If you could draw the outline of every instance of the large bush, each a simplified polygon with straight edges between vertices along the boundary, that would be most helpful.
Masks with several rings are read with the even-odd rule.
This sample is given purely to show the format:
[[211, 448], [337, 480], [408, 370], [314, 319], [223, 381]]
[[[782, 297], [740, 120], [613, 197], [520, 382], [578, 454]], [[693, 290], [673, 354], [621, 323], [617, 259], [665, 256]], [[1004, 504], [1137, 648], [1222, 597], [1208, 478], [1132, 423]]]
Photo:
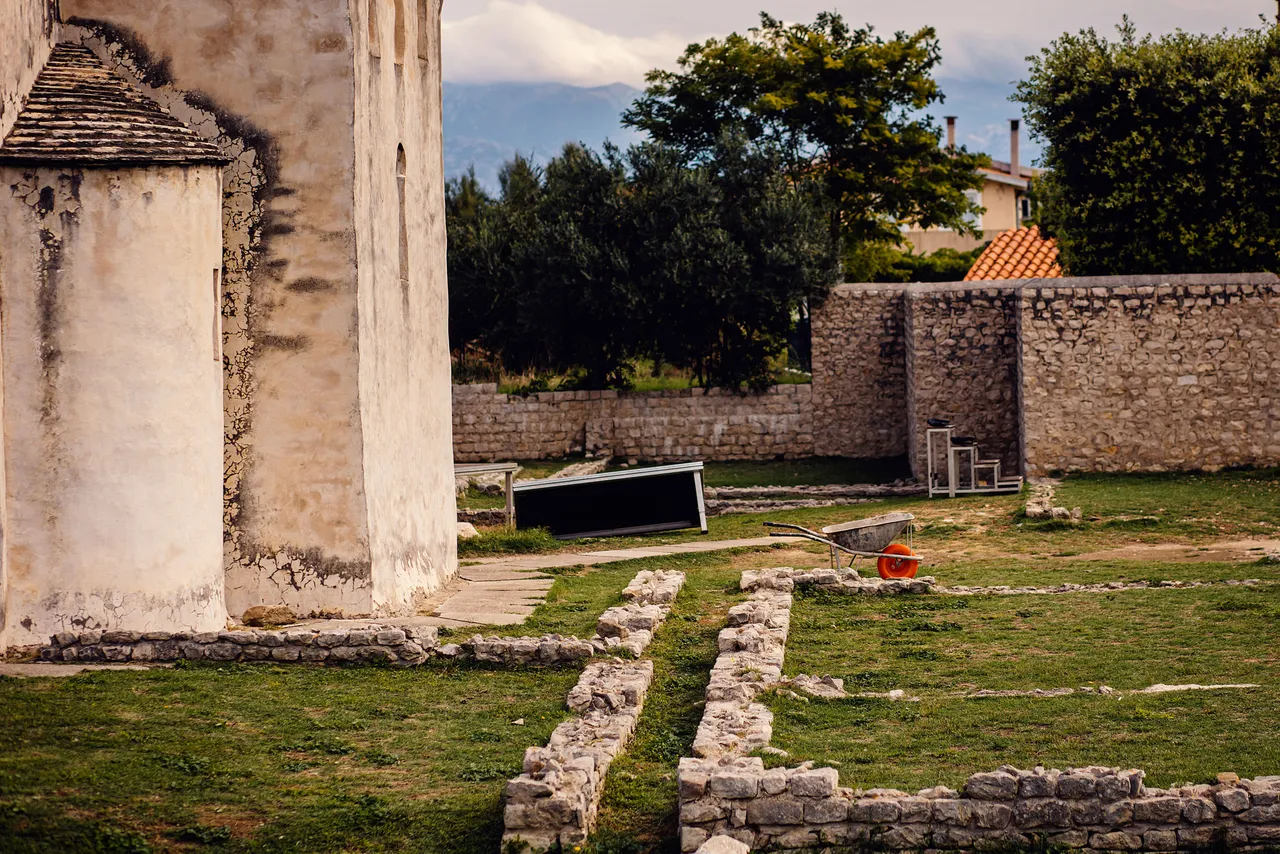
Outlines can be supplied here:
[[1046, 143], [1044, 165], [1050, 170], [1038, 187], [1043, 228], [1059, 240], [1062, 261], [1071, 275], [1277, 270], [1280, 241], [1280, 35], [1276, 29], [1209, 35], [1178, 33], [1157, 39], [1139, 37], [1126, 17], [1114, 42], [1090, 30], [1062, 37], [1031, 60], [1030, 76], [1017, 89], [1032, 128]]

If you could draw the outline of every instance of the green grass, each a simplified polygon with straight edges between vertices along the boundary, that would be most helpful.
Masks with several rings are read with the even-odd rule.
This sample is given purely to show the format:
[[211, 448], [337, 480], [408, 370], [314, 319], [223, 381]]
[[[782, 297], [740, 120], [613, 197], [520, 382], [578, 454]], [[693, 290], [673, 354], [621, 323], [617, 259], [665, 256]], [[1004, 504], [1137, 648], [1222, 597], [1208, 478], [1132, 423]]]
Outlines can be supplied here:
[[458, 539], [458, 555], [460, 559], [521, 554], [539, 554], [559, 551], [563, 544], [543, 528], [520, 530], [501, 528], [483, 530], [479, 536]]
[[[970, 773], [1009, 763], [1026, 767], [1113, 764], [1146, 769], [1154, 786], [1205, 780], [1228, 769], [1246, 776], [1271, 773], [1280, 765], [1280, 586], [1053, 596], [977, 597], [968, 599], [856, 600], [823, 594], [797, 596], [786, 658], [786, 673], [830, 674], [844, 678], [850, 692], [902, 689], [923, 701], [905, 704], [867, 699], [801, 702], [777, 695], [768, 700], [776, 715], [774, 745], [790, 751], [789, 763], [810, 758], [839, 766], [843, 785], [913, 789], [940, 783], [956, 786]], [[1105, 684], [1122, 691], [1160, 683], [1259, 682], [1261, 689], [1192, 694], [965, 699], [954, 696], [981, 688], [1022, 690]]]
[[[1020, 495], [947, 500], [897, 499], [872, 505], [711, 518], [711, 538], [761, 536], [763, 517], [813, 526], [901, 509], [915, 513], [922, 524], [915, 545], [928, 556], [925, 570], [948, 584], [1054, 584], [1063, 581], [1264, 579], [1268, 585], [1090, 595], [871, 600], [803, 594], [796, 598], [786, 671], [844, 676], [851, 690], [907, 689], [922, 702], [768, 700], [776, 714], [774, 743], [801, 759], [837, 762], [846, 785], [907, 788], [962, 781], [967, 774], [1003, 765], [1115, 764], [1146, 768], [1154, 785], [1204, 779], [1226, 769], [1245, 775], [1275, 773], [1280, 760], [1280, 566], [1256, 561], [1191, 563], [1133, 558], [1085, 559], [1086, 553], [1145, 543], [1201, 543], [1276, 533], [1280, 472], [1188, 476], [1067, 478], [1060, 499], [1097, 518], [1080, 526], [1031, 523], [1020, 517]], [[575, 670], [509, 671], [432, 664], [418, 669], [200, 665], [167, 670], [89, 674], [65, 679], [0, 680], [0, 836], [7, 851], [127, 852], [153, 850], [230, 852], [419, 851], [458, 854], [498, 850], [501, 783], [566, 714], [563, 704]], [[650, 650], [657, 675], [631, 749], [612, 765], [594, 849], [597, 854], [675, 851], [677, 759], [689, 753], [719, 632], [744, 567], [825, 565], [821, 547], [781, 540], [774, 549], [744, 549], [562, 569], [545, 604], [521, 627], [492, 628], [491, 632], [589, 636], [598, 617], [640, 568], [684, 569], [688, 585]], [[1148, 696], [964, 700], [951, 695], [980, 687], [1052, 687], [1105, 683], [1122, 691], [1156, 682], [1258, 682], [1265, 687], [1245, 692]], [[767, 480], [829, 477], [816, 461], [809, 467], [769, 463]], [[602, 541], [612, 548], [697, 539], [683, 533]], [[499, 531], [480, 541], [486, 554], [530, 546]], [[587, 550], [602, 543], [543, 541], [535, 548]]]
[[1065, 478], [1055, 497], [1055, 503], [1067, 507], [1081, 507], [1086, 516], [1098, 516], [1113, 520], [1128, 516], [1148, 516], [1170, 533], [1193, 536], [1228, 531], [1237, 534], [1275, 535], [1280, 529], [1280, 468], [1212, 473], [1119, 475], [1107, 474], [1082, 474]]
[[412, 669], [229, 666], [193, 666], [140, 672], [106, 672], [54, 679], [0, 680], [0, 725], [7, 746], [0, 753], [0, 834], [5, 852], [122, 852], [188, 849], [188, 841], [209, 852], [423, 851], [465, 854], [496, 851], [501, 831], [500, 794], [504, 780], [518, 772], [526, 745], [542, 743], [565, 714], [562, 700], [577, 676], [573, 671], [530, 672], [438, 667]]

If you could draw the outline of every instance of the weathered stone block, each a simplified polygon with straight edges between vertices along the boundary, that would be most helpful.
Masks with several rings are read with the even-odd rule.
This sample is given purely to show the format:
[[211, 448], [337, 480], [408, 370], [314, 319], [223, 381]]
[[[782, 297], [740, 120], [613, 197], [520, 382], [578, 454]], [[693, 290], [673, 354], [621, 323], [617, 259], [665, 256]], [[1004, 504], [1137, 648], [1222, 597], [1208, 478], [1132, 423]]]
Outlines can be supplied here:
[[1015, 809], [1015, 819], [1018, 826], [1025, 829], [1062, 827], [1067, 827], [1071, 824], [1069, 808], [1065, 802], [1054, 799], [1038, 799], [1036, 800], [1023, 800], [1018, 802]]
[[896, 803], [892, 800], [872, 798], [861, 798], [851, 803], [849, 811], [849, 817], [851, 821], [873, 824], [888, 824], [899, 820], [900, 812]]
[[800, 797], [811, 797], [826, 798], [833, 794], [839, 782], [838, 771], [834, 768], [827, 767], [815, 769], [794, 774], [790, 779], [790, 788], [793, 795]]
[[1227, 788], [1217, 791], [1214, 796], [1217, 803], [1221, 808], [1233, 813], [1244, 811], [1250, 807], [1250, 801], [1248, 793], [1244, 790], [1239, 788]]
[[729, 807], [722, 801], [715, 801], [708, 798], [699, 801], [694, 801], [680, 805], [680, 824], [704, 824], [729, 817]]
[[1167, 824], [1175, 824], [1180, 820], [1182, 809], [1182, 799], [1177, 797], [1163, 796], [1164, 797], [1145, 798], [1134, 801], [1134, 817], [1136, 821]]
[[1090, 839], [1090, 847], [1097, 850], [1116, 851], [1134, 851], [1141, 850], [1143, 843], [1142, 837], [1135, 833], [1117, 831], [1108, 833], [1094, 833]]
[[1201, 824], [1217, 819], [1217, 807], [1213, 800], [1205, 797], [1188, 798], [1184, 803], [1182, 813], [1184, 819], [1194, 824]]
[[759, 795], [759, 775], [747, 772], [729, 771], [720, 771], [712, 774], [707, 784], [707, 792], [720, 797], [733, 799], [754, 798]]
[[807, 822], [814, 824], [822, 824], [846, 821], [849, 813], [849, 802], [843, 798], [837, 797], [830, 797], [806, 803], [804, 809], [804, 817]]
[[1018, 780], [1012, 775], [1002, 771], [977, 773], [969, 777], [965, 785], [964, 791], [969, 798], [985, 800], [1012, 800], [1018, 796]]
[[973, 809], [976, 802], [965, 800], [938, 799], [932, 802], [932, 816], [934, 821], [943, 824], [955, 826], [967, 826], [973, 819]]
[[1153, 851], [1173, 851], [1177, 849], [1178, 839], [1176, 831], [1170, 830], [1151, 830], [1142, 834], [1143, 843], [1146, 849]]
[[978, 827], [988, 829], [1001, 829], [1009, 826], [1013, 819], [1014, 811], [1012, 807], [1002, 803], [976, 802], [972, 805], [973, 817]]
[[1090, 797], [1096, 794], [1096, 778], [1091, 775], [1082, 773], [1068, 773], [1060, 776], [1057, 785], [1057, 796], [1064, 799], [1076, 799]]
[[233, 661], [239, 658], [241, 651], [240, 645], [223, 642], [208, 644], [205, 648], [205, 655], [209, 660], [220, 661]]
[[758, 798], [751, 801], [746, 806], [748, 823], [758, 825], [789, 825], [802, 824], [804, 820], [804, 806], [800, 801], [783, 797], [773, 797], [769, 798]]

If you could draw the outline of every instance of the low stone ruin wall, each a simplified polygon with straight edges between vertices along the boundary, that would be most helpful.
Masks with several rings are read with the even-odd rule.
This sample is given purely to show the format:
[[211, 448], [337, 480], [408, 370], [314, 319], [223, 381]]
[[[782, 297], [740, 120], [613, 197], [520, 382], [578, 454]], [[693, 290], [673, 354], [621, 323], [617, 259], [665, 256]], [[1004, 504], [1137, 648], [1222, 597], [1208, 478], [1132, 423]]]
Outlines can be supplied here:
[[590, 663], [569, 695], [568, 705], [578, 716], [560, 724], [553, 732], [546, 747], [531, 747], [526, 751], [522, 775], [507, 782], [505, 793], [503, 851], [537, 851], [582, 844], [594, 827], [605, 780], [611, 763], [625, 748], [633, 734], [654, 674], [652, 661], [615, 661]]
[[433, 627], [404, 627], [371, 625], [361, 628], [326, 630], [297, 629], [275, 630], [242, 630], [199, 633], [178, 632], [86, 631], [78, 633], [63, 632], [53, 636], [51, 645], [40, 651], [41, 660], [59, 662], [164, 662], [180, 660], [207, 660], [225, 662], [307, 662], [320, 663], [383, 662], [411, 665], [426, 661], [438, 645], [438, 631]]
[[765, 768], [758, 757], [737, 757], [717, 765], [683, 759], [679, 776], [683, 851], [692, 851], [713, 835], [727, 835], [757, 849], [770, 847], [788, 849], [833, 845], [865, 846], [888, 850], [1029, 848], [1039, 841], [1054, 846], [1111, 851], [1172, 851], [1224, 846], [1241, 849], [1276, 845], [1280, 840], [1280, 776], [1239, 781], [1226, 774], [1227, 782], [1162, 790], [1142, 786], [1142, 771], [1095, 767], [1078, 769], [1025, 771], [1010, 767], [971, 776], [960, 793], [940, 786], [913, 794], [887, 789], [860, 791], [839, 787], [835, 768]]
[[[652, 662], [615, 660], [589, 664], [568, 697], [567, 706], [580, 716], [558, 725], [546, 746], [527, 750], [522, 775], [508, 782], [504, 812], [503, 851], [543, 850], [582, 844], [593, 829], [609, 764], [622, 752], [633, 733], [654, 673]], [[621, 593], [626, 604], [608, 609], [600, 616], [591, 644], [604, 649], [622, 648], [639, 656], [649, 645], [658, 626], [665, 620], [686, 578], [682, 572], [640, 571]]]
[[811, 588], [852, 595], [882, 595], [927, 594], [949, 592], [948, 588], [941, 588], [934, 577], [928, 576], [906, 579], [881, 579], [877, 577], [863, 578], [853, 568], [798, 570], [784, 567], [742, 572], [740, 588], [745, 591], [768, 590], [790, 591], [796, 588]]

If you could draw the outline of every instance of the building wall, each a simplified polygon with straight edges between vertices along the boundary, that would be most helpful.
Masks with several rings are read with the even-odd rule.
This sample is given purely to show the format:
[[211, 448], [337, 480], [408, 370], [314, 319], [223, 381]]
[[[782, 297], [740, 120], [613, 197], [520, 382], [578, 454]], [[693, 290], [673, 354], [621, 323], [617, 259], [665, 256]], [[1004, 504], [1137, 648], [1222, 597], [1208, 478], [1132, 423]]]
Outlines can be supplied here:
[[0, 287], [2, 315], [8, 578], [7, 625], [0, 646], [42, 643], [55, 631], [101, 628], [211, 631], [224, 626], [220, 475], [222, 460], [221, 356], [217, 290], [221, 262], [220, 175], [215, 166], [114, 170], [0, 169], [0, 255], [5, 261]]
[[1021, 292], [1021, 366], [1027, 472], [1040, 475], [1056, 470], [1145, 471], [1204, 469], [1238, 465], [1277, 465], [1280, 461], [1280, 286], [1270, 274], [1253, 276], [1201, 276], [1055, 280], [1053, 288], [1034, 283]]
[[958, 435], [975, 437], [983, 459], [1002, 460], [1002, 475], [1020, 473], [1017, 347], [1018, 290], [998, 288], [975, 288], [953, 285], [912, 285], [906, 291], [906, 370], [910, 392], [905, 414], [909, 453], [914, 473], [921, 478], [927, 473], [926, 443], [927, 418], [935, 417], [953, 420]]
[[869, 458], [898, 456], [906, 452], [906, 377], [903, 294], [902, 286], [840, 285], [812, 312], [813, 422], [812, 430], [816, 455]]
[[57, 22], [57, 0], [7, 0], [0, 8], [0, 82], [0, 141], [6, 136], [16, 120], [22, 101], [48, 57], [56, 36]]
[[359, 287], [360, 411], [364, 436], [365, 497], [368, 507], [375, 612], [413, 613], [416, 600], [443, 585], [456, 566], [456, 520], [451, 451], [451, 387], [448, 343], [442, 150], [439, 0], [361, 0], [355, 2], [356, 104], [356, 198]]
[[540, 393], [526, 396], [498, 394], [494, 383], [454, 387], [453, 412], [454, 457], [463, 462], [554, 458], [584, 451], [652, 461], [760, 459], [807, 457], [814, 454], [812, 391], [810, 385], [780, 385], [760, 395], [740, 395], [720, 390], [692, 389], [652, 392], [585, 391]]
[[266, 4], [229, 0], [179, 0], [161, 5], [143, 0], [62, 0], [62, 16], [94, 47], [143, 84], [143, 89], [236, 159], [227, 174], [224, 316], [226, 320], [225, 505], [228, 608], [234, 613], [263, 602], [284, 604], [302, 612], [338, 608], [362, 614], [372, 609], [371, 557], [364, 469], [364, 435], [361, 427], [355, 189], [355, 50], [347, 0], [281, 0]]
[[983, 188], [983, 205], [986, 209], [983, 218], [983, 228], [988, 233], [998, 234], [1021, 225], [1017, 209], [1018, 191], [1014, 186], [994, 181], [986, 181]]

